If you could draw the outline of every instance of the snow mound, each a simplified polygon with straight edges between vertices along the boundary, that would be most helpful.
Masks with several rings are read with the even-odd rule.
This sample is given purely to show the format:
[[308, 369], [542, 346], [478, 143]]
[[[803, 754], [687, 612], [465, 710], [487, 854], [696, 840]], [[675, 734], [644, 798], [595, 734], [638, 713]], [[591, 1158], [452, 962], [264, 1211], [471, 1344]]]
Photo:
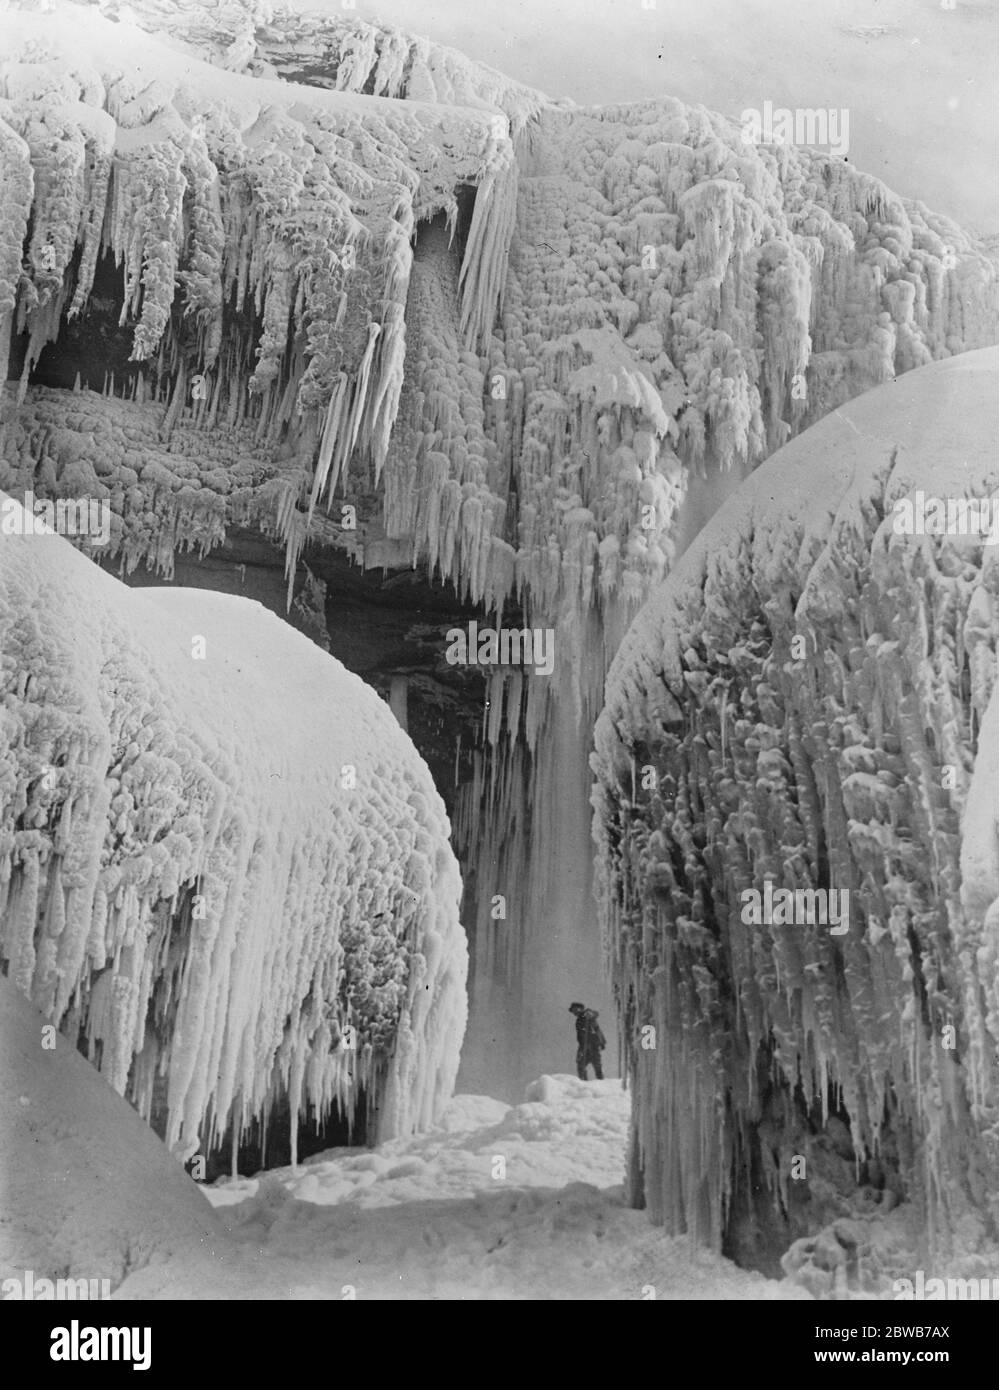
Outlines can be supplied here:
[[[455, 1096], [438, 1125], [423, 1135], [381, 1143], [374, 1152], [345, 1149], [312, 1156], [298, 1169], [270, 1169], [263, 1182], [258, 1178], [223, 1179], [203, 1189], [211, 1202], [222, 1207], [256, 1196], [266, 1205], [272, 1200], [276, 1181], [298, 1200], [324, 1206], [350, 1202], [366, 1209], [426, 1199], [467, 1197], [492, 1186], [495, 1160], [503, 1159], [504, 1185], [537, 1186], [587, 1181], [603, 1187], [620, 1186], [630, 1105], [619, 1081], [584, 1083], [571, 1076], [544, 1077], [528, 1088], [528, 1101], [512, 1107], [484, 1096]], [[548, 1099], [534, 1099], [541, 1087]]]
[[[204, 591], [126, 589], [53, 534], [0, 536], [0, 952], [14, 984], [73, 1039], [81, 1032], [107, 1080], [154, 1121], [184, 1156], [216, 1146], [232, 1123], [240, 1131], [278, 1097], [288, 1097], [293, 1142], [299, 1113], [351, 1112], [363, 1092], [382, 1137], [431, 1124], [451, 1094], [465, 1022], [467, 951], [457, 912], [461, 886], [444, 807], [423, 762], [383, 701], [332, 658], [254, 602]], [[25, 514], [0, 494], [8, 517]]]
[[178, 1260], [185, 1267], [233, 1253], [217, 1218], [201, 1192], [154, 1134], [63, 1037], [44, 1037], [45, 1019], [5, 979], [0, 978], [0, 1032], [3, 1060], [0, 1077], [0, 1278], [19, 1277], [30, 1269], [36, 1278], [107, 1279], [114, 1290], [129, 1273], [150, 1264], [167, 1268]]
[[482, 1128], [500, 1122], [509, 1107], [503, 1102], [487, 1096], [455, 1095], [448, 1104], [437, 1123], [437, 1128], [446, 1131], [462, 1132], [475, 1128]]
[[[999, 1114], [999, 1012], [996, 1007], [996, 701], [996, 547], [981, 534], [908, 534], [908, 517], [930, 499], [998, 498], [999, 350], [989, 349], [921, 368], [841, 407], [761, 466], [711, 521], [633, 623], [613, 665], [596, 733], [594, 815], [602, 914], [625, 1012], [620, 1027], [635, 1096], [632, 1179], [658, 1221], [718, 1244], [730, 1214], [745, 1214], [753, 1186], [791, 1222], [809, 1184], [793, 1182], [792, 1157], [809, 1158], [813, 1141], [791, 1098], [798, 1082], [820, 1125], [834, 1099], [848, 1111], [858, 1163], [882, 1156], [920, 1209], [919, 1223], [941, 1249], [964, 1218], [984, 1233], [998, 1176], [989, 1136]], [[849, 891], [848, 929], [836, 935], [828, 924], [750, 925], [743, 892], [763, 891], [768, 877], [776, 889]]]

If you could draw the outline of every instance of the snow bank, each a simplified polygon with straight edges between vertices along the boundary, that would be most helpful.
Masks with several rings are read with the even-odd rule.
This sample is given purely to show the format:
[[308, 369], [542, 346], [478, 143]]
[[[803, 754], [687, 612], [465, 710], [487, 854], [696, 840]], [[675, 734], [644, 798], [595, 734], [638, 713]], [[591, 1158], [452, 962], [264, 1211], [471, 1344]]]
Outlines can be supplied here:
[[146, 1115], [161, 1116], [169, 1143], [185, 1156], [214, 1147], [233, 1120], [239, 1130], [286, 1093], [294, 1120], [309, 1107], [322, 1117], [335, 1104], [350, 1115], [363, 1088], [379, 1135], [396, 1135], [430, 1123], [451, 1094], [465, 1022], [466, 945], [458, 916], [460, 881], [444, 809], [427, 769], [387, 707], [357, 677], [257, 604], [204, 591], [127, 589], [54, 535], [0, 537], [0, 952], [15, 985], [71, 1038], [81, 1031], [107, 1079]]
[[[925, 367], [842, 407], [764, 464], [712, 520], [634, 622], [614, 662], [596, 732], [594, 818], [602, 915], [622, 1007], [621, 1038], [635, 1091], [632, 1196], [643, 1193], [655, 1220], [715, 1244], [752, 1185], [785, 1215], [797, 1199], [789, 1161], [808, 1151], [835, 1095], [848, 1110], [857, 1160], [890, 1154], [932, 1247], [943, 1249], [960, 1226], [965, 1250], [974, 1250], [994, 1207], [999, 1028], [995, 1006], [995, 701], [995, 547], [974, 536], [897, 533], [895, 502], [916, 497], [993, 497], [999, 490], [999, 350], [989, 349]], [[849, 930], [836, 936], [825, 925], [749, 926], [742, 921], [742, 893], [770, 877], [776, 887], [849, 890]], [[796, 1121], [792, 1092], [800, 1084], [814, 1128]], [[640, 1044], [646, 1025], [657, 1030], [654, 1049]]]
[[0, 1071], [0, 1278], [21, 1277], [30, 1269], [35, 1278], [107, 1279], [114, 1290], [129, 1273], [151, 1264], [160, 1270], [209, 1265], [235, 1254], [208, 1202], [164, 1146], [63, 1037], [44, 1037], [45, 1019], [6, 980], [0, 979], [0, 1034], [4, 1064]]

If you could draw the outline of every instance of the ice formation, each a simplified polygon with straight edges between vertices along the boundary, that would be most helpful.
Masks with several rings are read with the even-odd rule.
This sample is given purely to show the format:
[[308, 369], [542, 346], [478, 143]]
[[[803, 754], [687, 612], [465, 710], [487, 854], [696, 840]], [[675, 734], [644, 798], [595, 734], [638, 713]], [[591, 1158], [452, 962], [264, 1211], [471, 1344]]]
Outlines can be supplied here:
[[[612, 665], [594, 753], [598, 880], [629, 1075], [634, 1083], [631, 1184], [658, 1222], [718, 1246], [739, 1205], [789, 1207], [794, 1152], [810, 1163], [808, 1125], [792, 1122], [796, 1109], [821, 1127], [834, 1100], [848, 1111], [857, 1161], [890, 1147], [931, 1248], [941, 1249], [957, 1230], [967, 1249], [996, 1232], [999, 1100], [996, 916], [999, 882], [996, 801], [996, 545], [974, 534], [905, 534], [896, 506], [904, 498], [992, 498], [999, 490], [999, 348], [932, 364], [872, 391], [820, 422], [761, 466], [712, 520], [635, 620]], [[745, 925], [740, 894], [769, 878], [789, 889], [849, 889], [851, 926], [844, 936], [819, 925]]]
[[[564, 1021], [552, 1003], [570, 980], [600, 980], [598, 934], [579, 929], [591, 920], [585, 766], [607, 666], [630, 616], [668, 567], [712, 476], [727, 475], [733, 486], [787, 437], [871, 386], [940, 356], [996, 341], [998, 325], [995, 270], [953, 225], [897, 198], [875, 180], [805, 151], [747, 149], [723, 118], [664, 100], [590, 111], [544, 110], [518, 143], [518, 211], [500, 317], [484, 370], [485, 434], [499, 454], [512, 556], [497, 547], [490, 601], [510, 571], [528, 625], [556, 628], [558, 665], [552, 681], [495, 675], [481, 782], [465, 795], [458, 829], [484, 888], [476, 904], [473, 1012], [484, 1011], [466, 1049], [471, 1084], [491, 1080], [489, 1052], [498, 1029], [514, 1040], [513, 1075], [528, 1073], [565, 1050]], [[508, 895], [506, 922], [491, 921], [491, 892]], [[439, 434], [425, 437], [428, 464]]]
[[[178, 548], [210, 549], [232, 522], [251, 522], [286, 542], [290, 581], [305, 540], [345, 548], [366, 565], [392, 556], [446, 578], [495, 622], [515, 606], [524, 624], [558, 632], [554, 676], [497, 670], [490, 683], [478, 766], [455, 819], [468, 887], [466, 919], [474, 938], [473, 1028], [466, 1085], [515, 1084], [565, 1056], [565, 1026], [552, 1000], [568, 987], [606, 1009], [590, 883], [587, 757], [607, 666], [632, 615], [667, 570], [719, 477], [736, 483], [789, 436], [864, 390], [931, 360], [996, 341], [999, 311], [995, 264], [955, 225], [842, 162], [805, 149], [746, 146], [734, 121], [669, 98], [588, 110], [552, 101], [443, 47], [353, 17], [292, 15], [266, 3], [227, 3], [195, 14], [169, 0], [78, 8], [58, 0], [44, 13], [17, 7], [6, 17], [9, 57], [0, 77], [0, 134], [7, 199], [0, 250], [0, 316], [14, 317], [20, 386], [9, 388], [0, 417], [0, 487], [108, 497], [116, 517], [110, 553], [127, 568], [144, 561], [168, 573]], [[98, 393], [32, 385], [32, 364], [77, 321], [107, 322], [92, 290], [99, 272], [134, 359]], [[338, 525], [340, 500], [358, 507], [357, 531]], [[491, 917], [497, 894], [507, 901], [502, 922]]]
[[[298, 1117], [322, 1120], [333, 1108], [350, 1117], [363, 1096], [374, 1135], [396, 1136], [430, 1124], [452, 1093], [466, 1016], [467, 948], [458, 915], [461, 884], [444, 807], [426, 767], [387, 707], [358, 677], [259, 605], [232, 596], [180, 589], [129, 590], [56, 535], [2, 535], [0, 545], [0, 956], [13, 983], [71, 1038], [81, 1037], [110, 1084], [163, 1126], [167, 1142], [185, 1157], [208, 1151], [286, 1098], [294, 1143]], [[4, 497], [5, 517], [18, 505]]]

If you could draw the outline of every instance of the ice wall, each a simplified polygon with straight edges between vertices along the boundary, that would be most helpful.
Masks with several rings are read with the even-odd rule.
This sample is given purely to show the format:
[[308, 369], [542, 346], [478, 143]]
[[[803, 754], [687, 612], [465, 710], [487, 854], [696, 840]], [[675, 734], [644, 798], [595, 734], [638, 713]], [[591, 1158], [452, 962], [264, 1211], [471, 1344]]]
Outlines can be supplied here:
[[376, 1135], [401, 1135], [430, 1124], [451, 1094], [466, 1017], [467, 946], [458, 916], [461, 883], [444, 808], [426, 767], [388, 708], [360, 679], [260, 605], [231, 596], [183, 589], [128, 590], [57, 536], [25, 534], [24, 511], [0, 494], [5, 524], [0, 540], [0, 956], [14, 984], [74, 1041], [79, 1034], [110, 1083], [144, 1114], [166, 1109], [166, 1140], [185, 1156], [214, 1148], [233, 1120], [239, 1131], [287, 1096], [293, 1116], [324, 1118], [334, 1105], [351, 1117], [363, 1091]]
[[[0, 486], [108, 497], [116, 516], [110, 555], [169, 569], [177, 547], [211, 548], [231, 521], [250, 521], [286, 541], [290, 580], [305, 538], [347, 549], [365, 565], [388, 553], [446, 577], [492, 622], [506, 615], [557, 635], [554, 674], [496, 670], [490, 678], [477, 771], [463, 792], [456, 833], [470, 888], [463, 915], [474, 937], [473, 1018], [465, 1084], [510, 1084], [566, 1061], [564, 993], [607, 1007], [590, 885], [586, 763], [607, 666], [630, 619], [724, 491], [801, 428], [868, 388], [928, 361], [996, 341], [999, 324], [996, 266], [957, 226], [843, 163], [804, 149], [745, 145], [733, 121], [671, 99], [592, 109], [556, 103], [440, 46], [347, 16], [290, 16], [266, 4], [229, 4], [195, 15], [169, 0], [138, 0], [128, 11], [110, 1], [85, 11], [58, 2], [49, 13], [11, 12], [11, 58], [0, 80], [0, 134], [12, 198], [0, 250], [0, 307], [21, 328], [26, 368], [72, 314], [87, 314], [94, 260], [102, 246], [125, 272], [121, 321], [133, 334], [138, 373], [104, 390], [113, 401], [26, 386], [9, 394], [0, 411]], [[357, 507], [356, 532], [338, 525], [341, 500]], [[20, 259], [30, 193], [33, 217], [24, 268]], [[475, 190], [470, 217], [459, 235], [462, 200]], [[427, 243], [421, 265], [413, 264], [412, 236]]]
[[[902, 498], [992, 497], [999, 488], [994, 441], [999, 419], [999, 350], [991, 348], [928, 366], [868, 393], [816, 425], [758, 469], [711, 521], [632, 625], [615, 659], [596, 733], [594, 808], [602, 923], [608, 936], [629, 1074], [634, 1086], [632, 1197], [644, 1197], [656, 1221], [718, 1245], [752, 1165], [776, 1208], [785, 1209], [792, 1179], [788, 1129], [772, 1123], [775, 1094], [785, 1109], [846, 1105], [858, 1160], [890, 1142], [931, 1249], [995, 1236], [999, 1085], [994, 910], [996, 891], [995, 750], [996, 546], [979, 535], [904, 534], [894, 507]], [[777, 887], [849, 890], [849, 930], [836, 936], [827, 925], [746, 925], [741, 894], [769, 877]]]
[[[485, 435], [497, 451], [515, 549], [515, 590], [530, 624], [558, 634], [554, 677], [493, 682], [481, 785], [468, 788], [457, 826], [463, 851], [480, 865], [473, 969], [473, 1025], [464, 1058], [463, 1085], [495, 1084], [497, 1030], [475, 1022], [480, 988], [500, 1018], [512, 1008], [531, 1022], [499, 1033], [510, 1049], [499, 1070], [520, 1080], [568, 1054], [564, 1003], [579, 996], [609, 1008], [588, 900], [592, 850], [585, 837], [565, 834], [586, 790], [580, 772], [603, 696], [603, 677], [627, 622], [725, 494], [792, 434], [867, 388], [937, 357], [996, 340], [998, 324], [995, 269], [953, 224], [896, 197], [874, 179], [807, 151], [748, 148], [723, 117], [667, 99], [595, 110], [544, 110], [517, 143], [517, 215], [498, 325], [487, 345]], [[508, 919], [492, 921], [493, 893], [508, 895]]]

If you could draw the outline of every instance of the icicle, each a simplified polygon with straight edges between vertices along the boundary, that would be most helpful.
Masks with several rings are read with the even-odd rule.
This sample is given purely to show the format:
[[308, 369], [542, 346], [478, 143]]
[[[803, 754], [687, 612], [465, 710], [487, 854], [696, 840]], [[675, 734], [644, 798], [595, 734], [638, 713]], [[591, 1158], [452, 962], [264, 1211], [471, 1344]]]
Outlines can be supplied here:
[[[834, 418], [780, 452], [710, 523], [633, 625], [608, 679], [606, 708], [597, 723], [594, 798], [598, 893], [619, 997], [637, 1001], [626, 1043], [636, 1094], [635, 1137], [653, 1218], [674, 1231], [695, 1230], [716, 1246], [722, 1235], [729, 1147], [761, 1122], [753, 1077], [761, 1045], [772, 1061], [771, 1089], [788, 1100], [799, 1085], [825, 1117], [833, 1090], [850, 1116], [856, 1163], [880, 1147], [883, 1127], [911, 1126], [916, 1143], [900, 1153], [901, 1175], [931, 1228], [945, 1233], [964, 1208], [958, 1174], [985, 1163], [999, 1072], [994, 1060], [997, 1018], [981, 979], [993, 979], [987, 926], [999, 888], [991, 722], [982, 731], [968, 805], [939, 795], [944, 758], [972, 759], [967, 732], [950, 754], [955, 730], [967, 731], [970, 699], [952, 655], [985, 574], [968, 557], [983, 551], [951, 536], [905, 536], [893, 526], [894, 501], [922, 488], [927, 496], [949, 490], [992, 497], [999, 481], [991, 462], [969, 475], [966, 455], [994, 424], [980, 415], [983, 379], [999, 376], [999, 354], [992, 350], [921, 370], [851, 404], [849, 421]], [[769, 878], [788, 891], [849, 892], [846, 917], [821, 923], [749, 921], [744, 894]], [[692, 1151], [689, 1116], [724, 1117], [708, 1149]], [[635, 1039], [647, 1018], [667, 1039], [650, 1058]], [[962, 1044], [948, 1051], [935, 1010], [944, 1008]], [[654, 776], [645, 791], [630, 770], [640, 752]], [[897, 467], [885, 471], [879, 438], [896, 440]], [[969, 430], [956, 457], [951, 440], [957, 419]], [[951, 1096], [947, 1132], [940, 1125], [942, 1090]], [[953, 584], [956, 546], [963, 550], [961, 588]], [[792, 611], [782, 595], [801, 596]], [[712, 1185], [706, 1209], [702, 1176]]]
[[489, 172], [477, 191], [461, 275], [462, 305], [461, 332], [467, 343], [482, 350], [493, 325], [505, 279], [508, 253], [515, 224], [519, 165], [512, 159], [499, 173]]
[[[309, 505], [309, 519], [311, 519], [316, 504], [326, 489], [331, 465], [336, 448], [350, 382], [345, 374], [341, 374], [328, 406], [321, 433], [321, 446], [316, 465]], [[338, 478], [334, 477], [330, 484], [329, 490], [334, 489]]]
[[0, 383], [7, 380], [11, 327], [21, 270], [22, 250], [27, 232], [28, 220], [34, 195], [34, 179], [28, 144], [0, 116], [0, 206], [3, 210], [0, 228]]

